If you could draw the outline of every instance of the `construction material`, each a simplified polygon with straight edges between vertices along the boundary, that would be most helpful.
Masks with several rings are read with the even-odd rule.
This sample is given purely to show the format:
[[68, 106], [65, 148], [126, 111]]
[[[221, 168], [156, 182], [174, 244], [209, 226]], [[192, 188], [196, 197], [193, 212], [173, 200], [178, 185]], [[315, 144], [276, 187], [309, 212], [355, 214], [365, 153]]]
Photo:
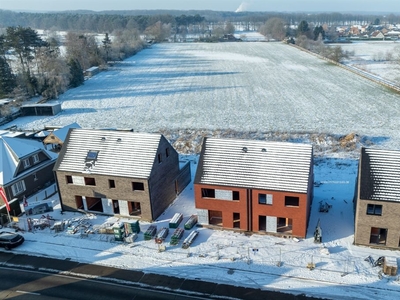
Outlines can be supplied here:
[[198, 220], [197, 215], [191, 215], [191, 216], [186, 222], [184, 225], [184, 227], [187, 231], [188, 230], [192, 229], [195, 224], [197, 224]]
[[171, 238], [170, 245], [177, 245], [182, 237], [184, 233], [184, 230], [181, 228], [176, 228]]
[[397, 259], [394, 257], [384, 257], [383, 262], [383, 273], [386, 275], [392, 276], [396, 276], [398, 271]]
[[150, 225], [144, 234], [144, 240], [151, 240], [156, 234], [157, 230], [157, 226], [155, 225]]
[[176, 213], [170, 221], [169, 224], [169, 228], [177, 228], [182, 220], [183, 219], [183, 215], [180, 213]]
[[184, 241], [182, 245], [182, 248], [186, 249], [190, 247], [190, 246], [196, 238], [198, 235], [198, 231], [192, 231], [189, 235]]
[[167, 236], [168, 236], [169, 230], [167, 227], [164, 227], [160, 229], [156, 236], [155, 241], [156, 243], [161, 244], [162, 244]]
[[124, 224], [125, 234], [128, 235], [132, 233], [140, 233], [140, 228], [139, 221], [137, 220], [133, 221], [124, 222]]
[[113, 225], [113, 227], [114, 237], [116, 241], [123, 241], [125, 236], [124, 225], [123, 223], [118, 222]]
[[137, 238], [137, 234], [135, 233], [130, 233], [130, 234], [124, 237], [124, 241], [127, 243], [133, 243]]

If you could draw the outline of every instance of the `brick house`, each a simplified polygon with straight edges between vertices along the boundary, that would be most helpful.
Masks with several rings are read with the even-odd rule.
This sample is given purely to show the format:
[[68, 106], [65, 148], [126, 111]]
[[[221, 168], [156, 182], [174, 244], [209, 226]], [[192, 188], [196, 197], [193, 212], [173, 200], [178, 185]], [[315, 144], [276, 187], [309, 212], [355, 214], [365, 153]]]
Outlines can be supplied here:
[[[0, 156], [1, 160], [0, 167], [0, 185], [4, 190], [9, 202], [15, 202], [15, 206], [12, 204], [11, 214], [18, 215], [22, 212], [19, 203], [25, 195], [27, 197], [35, 193], [39, 190], [55, 182], [54, 174], [52, 170], [57, 159], [57, 155], [45, 149], [42, 142], [26, 138], [22, 138], [0, 135]], [[0, 196], [0, 205], [4, 204], [3, 200]]]
[[386, 150], [367, 148], [362, 148], [360, 158], [358, 174], [355, 208], [355, 244], [386, 248], [400, 248], [400, 222], [396, 221], [400, 219], [400, 182], [399, 178], [400, 170], [400, 151]]
[[231, 139], [204, 138], [198, 166], [194, 180], [195, 200], [195, 205], [198, 212], [199, 222], [204, 225], [255, 232], [265, 232], [277, 235], [289, 235], [301, 237], [306, 236], [313, 190], [313, 146], [306, 144]]
[[160, 134], [136, 133], [129, 131], [77, 129], [70, 129], [54, 168], [58, 185], [63, 210], [79, 210], [102, 213], [109, 215], [134, 216], [147, 221], [153, 221], [165, 210], [190, 181], [190, 166], [188, 163], [180, 170], [178, 154], [168, 141]]

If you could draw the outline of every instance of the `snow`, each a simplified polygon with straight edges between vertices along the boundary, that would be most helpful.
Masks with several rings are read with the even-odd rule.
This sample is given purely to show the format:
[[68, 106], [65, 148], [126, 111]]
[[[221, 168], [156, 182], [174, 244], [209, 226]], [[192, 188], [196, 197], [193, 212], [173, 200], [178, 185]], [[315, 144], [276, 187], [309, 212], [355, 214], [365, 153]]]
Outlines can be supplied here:
[[[360, 144], [384, 147], [400, 147], [398, 105], [398, 95], [382, 87], [293, 48], [279, 43], [222, 43], [218, 44], [176, 44], [156, 45], [86, 81], [84, 86], [70, 90], [60, 97], [63, 112], [54, 117], [21, 117], [4, 126], [16, 125], [24, 129], [42, 129], [46, 125], [62, 126], [76, 122], [84, 128], [133, 128], [137, 131], [166, 131], [179, 147], [187, 143], [186, 137], [192, 137], [190, 142], [198, 143], [202, 140], [194, 137], [208, 135], [266, 139], [313, 143], [316, 153], [314, 168], [315, 177], [314, 196], [306, 239], [281, 238], [259, 234], [248, 235], [225, 230], [214, 230], [197, 227], [185, 233], [178, 246], [169, 245], [172, 229], [165, 242], [166, 251], [159, 252], [159, 245], [153, 241], [145, 241], [143, 234], [151, 223], [140, 222], [141, 232], [133, 244], [114, 241], [113, 235], [96, 233], [85, 235], [69, 233], [65, 230], [57, 233], [48, 228], [23, 233], [27, 241], [14, 252], [45, 256], [169, 275], [256, 288], [270, 289], [336, 299], [396, 299], [400, 297], [400, 277], [382, 275], [380, 267], [373, 267], [365, 260], [367, 256], [397, 258], [400, 251], [381, 250], [353, 245], [354, 237], [354, 221], [353, 202]], [[180, 226], [194, 213], [193, 180], [154, 224], [159, 228], [166, 227], [176, 213], [182, 213], [184, 218]], [[59, 203], [50, 214], [57, 220], [79, 221], [93, 229], [125, 220], [114, 217], [66, 212], [61, 215]], [[199, 235], [189, 249], [181, 249], [181, 242], [194, 230], [199, 230]], [[199, 155], [181, 155], [181, 161], [190, 161], [193, 179]], [[314, 244], [313, 232], [320, 219], [323, 235], [322, 244]], [[332, 205], [327, 213], [319, 212], [319, 201]], [[44, 198], [43, 193], [27, 199], [30, 206]], [[57, 203], [59, 197], [55, 194], [45, 201]], [[359, 134], [346, 136], [344, 140], [337, 137], [352, 132]], [[306, 268], [309, 263], [315, 264], [315, 270]]]

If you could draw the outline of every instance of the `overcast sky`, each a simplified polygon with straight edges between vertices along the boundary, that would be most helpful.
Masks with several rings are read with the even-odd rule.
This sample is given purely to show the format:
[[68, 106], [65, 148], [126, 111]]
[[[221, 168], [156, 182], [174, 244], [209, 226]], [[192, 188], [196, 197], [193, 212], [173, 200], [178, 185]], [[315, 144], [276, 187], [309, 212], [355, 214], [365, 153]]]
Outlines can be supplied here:
[[314, 0], [249, 0], [245, 1], [239, 0], [0, 0], [0, 9], [34, 11], [56, 11], [84, 9], [97, 11], [106, 10], [129, 10], [144, 9], [148, 10], [157, 9], [190, 10], [190, 9], [203, 10], [234, 11], [240, 10], [253, 11], [318, 11], [329, 12], [333, 11], [340, 12], [400, 12], [400, 0], [381, 0], [377, 1], [365, 0], [334, 0], [330, 1]]

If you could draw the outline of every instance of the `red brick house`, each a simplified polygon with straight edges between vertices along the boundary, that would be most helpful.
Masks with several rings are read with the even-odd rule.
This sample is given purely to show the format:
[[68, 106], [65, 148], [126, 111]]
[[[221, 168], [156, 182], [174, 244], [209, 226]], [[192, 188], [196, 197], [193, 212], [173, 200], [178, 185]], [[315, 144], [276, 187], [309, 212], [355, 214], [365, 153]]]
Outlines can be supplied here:
[[198, 212], [199, 223], [204, 225], [255, 232], [265, 232], [277, 235], [290, 235], [300, 237], [306, 236], [313, 190], [313, 154], [312, 145], [306, 144], [228, 139], [204, 138], [198, 166], [194, 182], [195, 198], [195, 205]]

